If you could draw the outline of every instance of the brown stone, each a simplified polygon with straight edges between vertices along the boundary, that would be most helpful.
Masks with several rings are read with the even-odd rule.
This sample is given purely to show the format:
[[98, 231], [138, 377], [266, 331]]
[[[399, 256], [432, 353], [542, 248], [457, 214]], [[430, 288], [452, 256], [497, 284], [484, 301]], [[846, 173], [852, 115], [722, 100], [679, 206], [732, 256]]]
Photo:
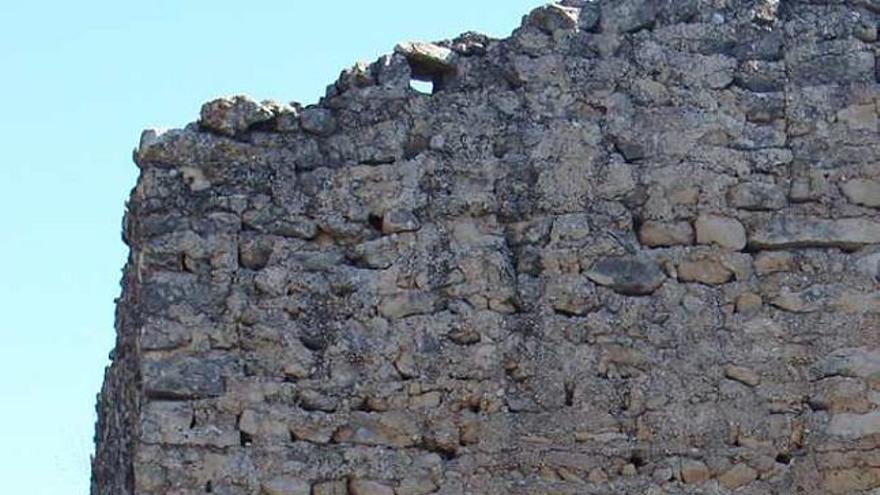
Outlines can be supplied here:
[[719, 476], [718, 480], [720, 484], [731, 490], [735, 489], [750, 483], [756, 480], [758, 475], [757, 471], [745, 464], [740, 463], [735, 465], [731, 468]]
[[760, 382], [760, 376], [749, 368], [739, 366], [729, 365], [725, 368], [724, 373], [725, 377], [739, 382], [752, 387], [757, 386]]
[[733, 278], [734, 272], [716, 260], [704, 259], [703, 260], [689, 261], [682, 262], [677, 268], [678, 278], [684, 282], [697, 282], [708, 285], [720, 285], [728, 282]]
[[663, 223], [650, 221], [644, 223], [639, 230], [639, 239], [642, 244], [649, 247], [661, 247], [683, 245], [689, 245], [694, 243], [694, 230], [690, 223], [686, 222]]
[[394, 489], [387, 485], [374, 481], [354, 479], [349, 482], [349, 495], [395, 495]]
[[685, 483], [692, 484], [701, 483], [710, 479], [711, 475], [709, 469], [703, 462], [697, 460], [687, 459], [682, 461], [681, 470], [681, 478]]

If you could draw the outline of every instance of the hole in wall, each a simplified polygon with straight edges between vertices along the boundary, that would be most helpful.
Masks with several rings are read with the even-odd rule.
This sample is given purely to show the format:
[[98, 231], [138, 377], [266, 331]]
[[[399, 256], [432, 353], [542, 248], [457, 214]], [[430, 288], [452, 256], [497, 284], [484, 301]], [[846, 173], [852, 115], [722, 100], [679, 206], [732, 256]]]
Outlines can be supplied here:
[[434, 81], [427, 81], [416, 79], [410, 79], [410, 87], [417, 92], [424, 94], [431, 95], [434, 93]]
[[381, 216], [374, 214], [370, 214], [368, 217], [368, 222], [373, 229], [378, 231], [382, 231], [383, 220]]
[[205, 486], [205, 492], [208, 493], [213, 493], [213, 490], [212, 481], [207, 481], [207, 482]]

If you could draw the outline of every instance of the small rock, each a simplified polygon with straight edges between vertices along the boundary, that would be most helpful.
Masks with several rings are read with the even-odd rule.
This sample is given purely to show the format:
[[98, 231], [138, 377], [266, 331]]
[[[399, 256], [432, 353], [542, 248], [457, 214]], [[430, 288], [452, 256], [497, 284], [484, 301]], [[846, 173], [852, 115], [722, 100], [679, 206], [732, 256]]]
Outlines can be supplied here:
[[779, 249], [812, 247], [817, 248], [838, 248], [846, 250], [854, 250], [867, 245], [880, 243], [880, 222], [865, 218], [829, 219], [785, 217], [772, 220], [756, 229], [750, 234], [749, 245], [756, 249]]
[[415, 291], [410, 291], [403, 293], [386, 297], [382, 300], [379, 306], [379, 313], [383, 316], [390, 319], [396, 319], [414, 315], [433, 313], [437, 301], [435, 295], [429, 292]]
[[660, 483], [664, 483], [672, 479], [674, 475], [672, 468], [668, 466], [660, 466], [655, 469], [652, 473], [652, 478], [655, 482]]
[[311, 495], [311, 488], [309, 483], [299, 479], [288, 477], [274, 479], [261, 485], [262, 495]]
[[783, 288], [778, 295], [770, 300], [770, 304], [782, 310], [797, 313], [807, 313], [816, 312], [822, 310], [829, 298], [824, 286], [813, 286], [801, 291], [793, 292], [786, 287]]
[[846, 182], [840, 187], [843, 193], [851, 203], [876, 208], [880, 208], [880, 182], [875, 180], [863, 179], [854, 179]]
[[580, 244], [589, 239], [590, 231], [589, 219], [587, 215], [583, 214], [566, 214], [558, 216], [554, 219], [550, 236], [551, 242], [558, 244]]
[[418, 231], [421, 225], [418, 219], [411, 211], [403, 210], [392, 210], [385, 213], [382, 218], [381, 229], [384, 234], [390, 234], [404, 232]]
[[878, 40], [878, 32], [877, 25], [875, 24], [863, 21], [854, 28], [854, 35], [859, 39], [867, 43], [872, 43]]
[[644, 223], [639, 230], [639, 238], [641, 243], [648, 247], [663, 247], [693, 244], [695, 239], [694, 229], [689, 222], [677, 222], [667, 223], [650, 221]]
[[686, 282], [698, 282], [707, 285], [719, 285], [729, 282], [733, 277], [733, 272], [718, 261], [709, 259], [682, 262], [678, 267], [677, 271], [679, 280]]
[[552, 34], [558, 31], [572, 30], [578, 27], [580, 10], [576, 8], [568, 7], [557, 4], [550, 4], [534, 9], [525, 19], [525, 23], [536, 27], [547, 34]]
[[664, 283], [665, 276], [659, 265], [654, 261], [648, 258], [639, 257], [630, 255], [630, 256], [607, 257], [598, 261], [585, 275], [596, 283], [610, 288], [616, 292], [626, 295], [646, 295], [652, 293]]
[[745, 248], [747, 242], [745, 229], [739, 221], [733, 218], [715, 215], [700, 215], [694, 225], [696, 232], [696, 239], [698, 244], [714, 244], [723, 248], [739, 251]]
[[719, 476], [718, 480], [722, 485], [731, 490], [735, 489], [750, 483], [757, 479], [758, 472], [745, 464], [740, 463], [734, 466]]
[[257, 238], [244, 241], [239, 245], [239, 262], [241, 266], [248, 269], [257, 271], [263, 269], [268, 263], [273, 251], [273, 244], [271, 240], [263, 238]]
[[594, 468], [589, 472], [588, 477], [588, 481], [595, 484], [600, 484], [608, 482], [608, 477], [605, 471], [601, 468]]
[[412, 71], [412, 75], [417, 78], [431, 80], [437, 75], [452, 73], [456, 72], [455, 57], [455, 53], [448, 48], [432, 43], [414, 41], [398, 44], [395, 48], [395, 52], [403, 55], [409, 63]]
[[271, 120], [274, 116], [270, 109], [263, 105], [254, 101], [246, 96], [241, 95], [228, 98], [220, 98], [204, 104], [201, 109], [200, 124], [205, 128], [223, 135], [234, 136], [249, 129], [252, 125]]
[[760, 376], [749, 368], [731, 365], [728, 365], [724, 370], [724, 377], [737, 381], [751, 387], [757, 386], [760, 382]]
[[305, 389], [299, 391], [298, 396], [299, 404], [304, 410], [311, 411], [334, 412], [338, 406], [338, 401], [334, 398], [314, 390]]
[[683, 482], [690, 484], [702, 483], [710, 479], [711, 475], [707, 466], [701, 461], [691, 459], [682, 460], [681, 471], [681, 477]]
[[746, 292], [739, 295], [736, 300], [736, 312], [744, 314], [751, 314], [756, 312], [763, 306], [763, 301], [760, 295], [750, 292]]
[[394, 495], [394, 489], [388, 486], [375, 481], [359, 480], [352, 479], [349, 483], [349, 495]]
[[794, 263], [794, 258], [792, 254], [788, 252], [782, 251], [780, 252], [765, 252], [759, 253], [755, 259], [754, 264], [755, 272], [759, 275], [765, 275], [778, 272], [788, 271], [792, 270]]
[[300, 124], [304, 131], [317, 135], [325, 137], [334, 133], [337, 128], [337, 123], [331, 111], [327, 109], [315, 107], [309, 107], [302, 111], [300, 115]]
[[745, 183], [732, 187], [728, 192], [728, 201], [731, 206], [747, 210], [760, 211], [778, 210], [784, 208], [787, 202], [786, 197], [782, 190], [773, 184], [761, 183]]

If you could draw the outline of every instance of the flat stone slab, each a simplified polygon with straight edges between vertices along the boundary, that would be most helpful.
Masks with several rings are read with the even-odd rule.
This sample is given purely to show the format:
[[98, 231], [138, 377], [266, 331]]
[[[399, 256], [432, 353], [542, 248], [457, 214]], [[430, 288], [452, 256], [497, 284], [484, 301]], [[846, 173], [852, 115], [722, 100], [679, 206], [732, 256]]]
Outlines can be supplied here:
[[846, 250], [854, 250], [868, 245], [880, 243], [880, 222], [864, 218], [833, 219], [835, 220], [808, 218], [789, 218], [776, 219], [750, 232], [748, 246], [752, 249], [778, 249], [801, 248], [838, 248]]

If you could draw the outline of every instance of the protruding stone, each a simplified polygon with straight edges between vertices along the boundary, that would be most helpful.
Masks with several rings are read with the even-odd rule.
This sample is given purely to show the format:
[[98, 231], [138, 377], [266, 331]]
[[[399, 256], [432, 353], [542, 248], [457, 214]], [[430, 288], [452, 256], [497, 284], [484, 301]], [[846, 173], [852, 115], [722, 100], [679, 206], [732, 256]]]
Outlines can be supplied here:
[[402, 54], [410, 64], [414, 77], [422, 79], [432, 80], [437, 75], [452, 73], [456, 71], [455, 58], [455, 53], [450, 49], [433, 43], [414, 41], [398, 44], [395, 48], [395, 52]]
[[737, 381], [751, 387], [757, 386], [760, 382], [760, 376], [751, 369], [739, 366], [729, 365], [724, 370], [724, 377]]
[[252, 270], [261, 270], [267, 265], [271, 256], [273, 249], [272, 242], [268, 239], [259, 238], [243, 241], [239, 246], [239, 263], [245, 268]]
[[337, 123], [332, 113], [329, 109], [314, 107], [310, 107], [303, 110], [300, 116], [300, 124], [303, 130], [309, 133], [325, 137], [334, 133], [337, 128]]
[[880, 208], [880, 181], [865, 179], [854, 179], [846, 182], [841, 186], [841, 190], [850, 202], [856, 204], [876, 208]]
[[247, 130], [252, 126], [259, 123], [271, 120], [274, 116], [270, 109], [246, 96], [240, 95], [229, 98], [220, 98], [204, 104], [201, 109], [201, 117], [200, 124], [205, 128], [223, 135], [234, 136]]
[[691, 484], [701, 483], [707, 481], [711, 478], [711, 474], [707, 466], [702, 462], [698, 460], [688, 459], [682, 460], [681, 471], [681, 478], [684, 483]]
[[381, 227], [383, 233], [388, 234], [417, 231], [421, 226], [419, 220], [411, 211], [405, 210], [392, 210], [385, 213], [382, 218]]
[[534, 26], [548, 34], [552, 34], [557, 31], [561, 31], [572, 30], [578, 27], [580, 10], [576, 8], [568, 7], [557, 4], [549, 4], [535, 9], [525, 18], [525, 23]]
[[749, 246], [755, 249], [779, 249], [812, 247], [817, 248], [838, 248], [848, 250], [853, 250], [867, 245], [880, 243], [880, 222], [866, 218], [852, 218], [832, 220], [828, 219], [784, 217], [775, 219], [755, 229], [750, 235]]
[[728, 191], [728, 201], [730, 205], [741, 209], [758, 211], [763, 210], [778, 210], [784, 208], [787, 202], [784, 192], [779, 188], [773, 184], [754, 182], [756, 183], [745, 183], [735, 186]]
[[720, 285], [726, 283], [732, 279], [734, 274], [731, 270], [718, 261], [713, 259], [700, 259], [702, 260], [688, 261], [683, 262], [677, 267], [678, 279], [684, 282], [698, 282], [707, 285]]
[[585, 275], [598, 284], [609, 287], [616, 292], [626, 295], [646, 295], [653, 292], [662, 285], [665, 279], [664, 273], [656, 262], [648, 258], [633, 256], [621, 256], [617, 257], [609, 257], [599, 260]]
[[642, 244], [648, 247], [663, 247], [693, 244], [695, 239], [694, 230], [690, 223], [685, 221], [668, 223], [649, 221], [643, 224], [639, 230], [639, 239]]
[[694, 225], [696, 233], [696, 239], [698, 244], [713, 244], [723, 248], [739, 251], [745, 248], [747, 242], [745, 229], [742, 224], [736, 219], [728, 217], [716, 215], [701, 215], [697, 219]]

